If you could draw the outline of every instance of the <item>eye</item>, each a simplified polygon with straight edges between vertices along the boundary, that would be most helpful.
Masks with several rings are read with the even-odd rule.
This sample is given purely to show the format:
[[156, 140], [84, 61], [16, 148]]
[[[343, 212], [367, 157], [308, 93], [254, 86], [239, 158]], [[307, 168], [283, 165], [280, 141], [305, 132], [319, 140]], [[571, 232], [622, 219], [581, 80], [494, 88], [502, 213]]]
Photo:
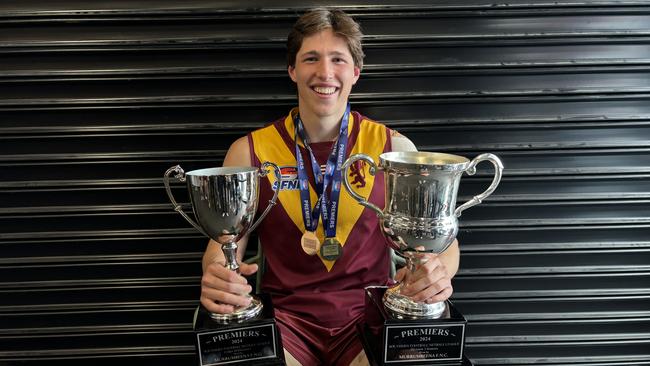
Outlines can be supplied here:
[[335, 57], [334, 59], [333, 57], [333, 62], [336, 63], [345, 63], [348, 61], [343, 58], [337, 57]]
[[303, 62], [310, 63], [312, 63], [318, 61], [317, 57], [311, 56], [312, 57], [307, 57], [303, 59]]

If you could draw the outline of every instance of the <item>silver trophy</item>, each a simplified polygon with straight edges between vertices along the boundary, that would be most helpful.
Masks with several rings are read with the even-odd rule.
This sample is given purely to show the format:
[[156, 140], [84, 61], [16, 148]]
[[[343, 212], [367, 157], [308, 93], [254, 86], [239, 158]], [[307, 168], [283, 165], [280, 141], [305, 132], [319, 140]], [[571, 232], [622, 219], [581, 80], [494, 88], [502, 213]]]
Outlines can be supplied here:
[[[482, 154], [471, 160], [461, 156], [439, 153], [412, 151], [414, 152], [390, 152], [379, 155], [379, 168], [369, 156], [362, 154], [353, 155], [341, 166], [345, 174], [344, 184], [349, 193], [362, 205], [371, 209], [377, 213], [382, 231], [391, 247], [401, 256], [406, 259], [406, 264], [410, 271], [407, 276], [411, 275], [424, 260], [419, 253], [442, 253], [454, 240], [458, 232], [458, 218], [464, 210], [480, 203], [494, 191], [501, 180], [503, 165], [500, 159], [492, 154]], [[370, 164], [370, 173], [374, 175], [377, 169], [384, 171], [385, 191], [385, 209], [381, 209], [353, 191], [348, 179], [347, 168], [360, 159]], [[447, 308], [445, 301], [431, 304], [415, 302], [400, 293], [400, 284], [387, 290], [384, 295], [383, 304], [392, 314], [399, 318], [439, 318]], [[456, 208], [457, 193], [462, 173], [475, 174], [477, 164], [482, 161], [490, 161], [495, 167], [494, 178], [490, 186], [482, 193]]]
[[[266, 161], [260, 169], [252, 167], [230, 167], [212, 168], [196, 170], [185, 173], [179, 165], [173, 166], [164, 173], [164, 183], [168, 196], [176, 211], [180, 214], [195, 228], [203, 234], [221, 244], [225, 259], [225, 267], [233, 271], [238, 271], [239, 267], [236, 256], [238, 241], [249, 232], [253, 231], [264, 218], [275, 204], [278, 196], [280, 184], [278, 183], [273, 196], [265, 210], [254, 224], [253, 220], [257, 210], [259, 186], [259, 178], [266, 176], [268, 167], [273, 167], [277, 180], [281, 181], [280, 168], [275, 164]], [[236, 308], [234, 312], [229, 314], [209, 314], [215, 321], [225, 324], [242, 321], [256, 317], [262, 310], [262, 303], [256, 296], [251, 296], [251, 302], [249, 306]], [[191, 219], [183, 210], [181, 205], [176, 202], [171, 191], [169, 181], [171, 174], [182, 182], [186, 182], [194, 215], [198, 223]]]

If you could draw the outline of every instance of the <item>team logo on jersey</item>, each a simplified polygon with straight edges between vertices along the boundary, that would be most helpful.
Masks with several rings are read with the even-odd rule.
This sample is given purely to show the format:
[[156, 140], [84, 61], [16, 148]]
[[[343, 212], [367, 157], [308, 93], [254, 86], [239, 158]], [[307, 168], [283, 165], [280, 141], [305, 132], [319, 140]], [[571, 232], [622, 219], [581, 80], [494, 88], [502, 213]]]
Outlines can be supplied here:
[[[298, 170], [296, 166], [284, 166], [280, 167], [279, 166], [282, 179], [280, 190], [300, 190], [300, 183], [298, 177]], [[322, 164], [321, 169], [321, 175], [325, 173], [326, 166]], [[273, 186], [274, 191], [276, 189], [278, 182], [276, 181]], [[303, 188], [308, 190], [308, 183], [304, 182], [305, 186]], [[322, 176], [316, 179], [322, 180]]]
[[355, 185], [357, 188], [361, 188], [365, 187], [366, 183], [365, 176], [365, 168], [366, 164], [364, 161], [358, 160], [353, 163], [350, 167], [349, 173], [349, 177], [352, 178], [351, 185]]

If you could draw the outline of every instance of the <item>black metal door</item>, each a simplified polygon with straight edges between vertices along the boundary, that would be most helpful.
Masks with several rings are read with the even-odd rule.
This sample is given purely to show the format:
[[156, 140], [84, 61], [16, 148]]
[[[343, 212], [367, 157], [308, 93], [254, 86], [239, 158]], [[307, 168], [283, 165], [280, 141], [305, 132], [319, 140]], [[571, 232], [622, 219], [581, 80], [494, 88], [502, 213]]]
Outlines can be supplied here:
[[[86, 2], [69, 0], [53, 2], [21, 1], [0, 4], [0, 364], [143, 362], [153, 364], [187, 365], [193, 362], [191, 318], [199, 296], [200, 258], [206, 242], [171, 207], [162, 188], [162, 172], [177, 162], [187, 169], [218, 165], [233, 139], [286, 113], [296, 100], [284, 63], [284, 40], [297, 15], [315, 3], [274, 1], [240, 4], [223, 1], [130, 1]], [[455, 281], [455, 301], [469, 320], [467, 354], [478, 364], [650, 364], [650, 4], [645, 1], [441, 1], [333, 2], [355, 16], [365, 31], [366, 66], [351, 98], [354, 108], [405, 133], [422, 150], [450, 152], [472, 157], [486, 151], [501, 155], [506, 167], [502, 184], [491, 198], [462, 214], [461, 269]], [[460, 201], [483, 190], [492, 176], [489, 166], [480, 166], [478, 175], [462, 179]]]

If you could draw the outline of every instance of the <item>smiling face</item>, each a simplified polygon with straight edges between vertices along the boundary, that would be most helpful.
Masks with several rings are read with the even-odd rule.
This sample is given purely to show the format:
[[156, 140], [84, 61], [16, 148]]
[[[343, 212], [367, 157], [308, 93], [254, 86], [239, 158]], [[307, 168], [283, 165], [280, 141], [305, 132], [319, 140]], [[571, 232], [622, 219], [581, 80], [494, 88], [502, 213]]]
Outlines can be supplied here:
[[345, 110], [352, 87], [358, 80], [361, 70], [355, 66], [351, 53], [344, 38], [335, 34], [330, 27], [320, 32], [304, 38], [301, 47], [296, 56], [295, 66], [289, 66], [288, 71], [291, 78], [297, 85], [299, 97], [299, 109], [302, 119], [322, 119], [341, 118]]

